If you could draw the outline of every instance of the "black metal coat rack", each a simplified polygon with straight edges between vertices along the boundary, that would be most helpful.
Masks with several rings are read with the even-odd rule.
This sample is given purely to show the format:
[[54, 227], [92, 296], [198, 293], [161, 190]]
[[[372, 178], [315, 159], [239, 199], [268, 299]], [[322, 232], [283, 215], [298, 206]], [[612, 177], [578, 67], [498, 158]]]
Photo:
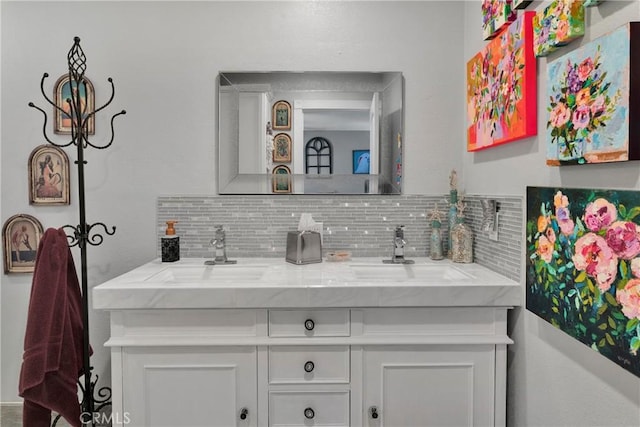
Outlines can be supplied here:
[[[98, 395], [94, 396], [98, 376], [92, 379], [92, 367], [90, 363], [89, 318], [88, 296], [87, 253], [88, 246], [99, 246], [105, 238], [101, 232], [111, 235], [115, 234], [115, 226], [110, 229], [102, 222], [90, 224], [86, 221], [84, 168], [86, 163], [83, 150], [89, 147], [97, 149], [107, 149], [114, 141], [114, 119], [118, 116], [126, 114], [125, 109], [112, 116], [110, 121], [111, 135], [109, 142], [102, 145], [93, 144], [89, 139], [89, 121], [99, 112], [111, 104], [115, 94], [115, 89], [111, 76], [107, 80], [111, 86], [111, 96], [105, 104], [92, 111], [88, 111], [89, 103], [84, 101], [82, 93], [88, 97], [88, 86], [85, 78], [86, 64], [86, 57], [80, 45], [80, 38], [75, 36], [73, 45], [67, 54], [68, 73], [71, 97], [66, 99], [68, 113], [48, 97], [44, 89], [45, 80], [50, 76], [44, 72], [40, 85], [43, 97], [54, 108], [54, 112], [71, 119], [71, 140], [63, 144], [54, 143], [47, 135], [47, 113], [32, 102], [27, 105], [40, 111], [44, 115], [43, 136], [47, 142], [59, 148], [75, 145], [77, 150], [77, 160], [73, 163], [77, 164], [78, 180], [79, 222], [78, 226], [66, 225], [61, 228], [71, 230], [72, 235], [67, 235], [70, 247], [79, 246], [81, 253], [81, 285], [83, 314], [83, 383], [79, 381], [79, 385], [82, 391], [82, 424], [95, 426], [94, 413], [111, 404], [111, 389], [107, 387], [98, 388]], [[54, 427], [60, 416], [53, 421]]]

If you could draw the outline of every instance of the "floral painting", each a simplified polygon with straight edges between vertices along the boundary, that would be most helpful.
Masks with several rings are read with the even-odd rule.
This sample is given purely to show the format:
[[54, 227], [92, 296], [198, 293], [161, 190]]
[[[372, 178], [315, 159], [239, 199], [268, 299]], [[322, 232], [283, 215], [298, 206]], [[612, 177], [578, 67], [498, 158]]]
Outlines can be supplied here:
[[580, 164], [635, 160], [640, 158], [637, 141], [640, 131], [640, 123], [635, 123], [630, 116], [630, 100], [639, 97], [638, 78], [632, 74], [630, 59], [632, 37], [639, 40], [640, 23], [630, 23], [575, 50], [549, 63], [547, 67], [547, 104], [548, 117], [546, 125], [547, 165]]
[[526, 282], [527, 287], [526, 302], [527, 309], [637, 376], [640, 376], [640, 267], [640, 192], [634, 191], [567, 189], [527, 187], [527, 202], [526, 245], [527, 249]]
[[512, 0], [483, 0], [481, 5], [483, 37], [486, 40], [492, 39], [498, 35], [505, 28], [517, 18], [516, 11], [512, 7]]
[[536, 61], [532, 49], [532, 30], [531, 21], [536, 12], [524, 12], [506, 30], [493, 40], [467, 63], [467, 151], [475, 151], [534, 135], [537, 131]]
[[584, 9], [582, 0], [555, 0], [547, 7], [536, 14], [533, 20], [534, 44], [535, 57], [545, 56], [581, 36], [585, 34]]

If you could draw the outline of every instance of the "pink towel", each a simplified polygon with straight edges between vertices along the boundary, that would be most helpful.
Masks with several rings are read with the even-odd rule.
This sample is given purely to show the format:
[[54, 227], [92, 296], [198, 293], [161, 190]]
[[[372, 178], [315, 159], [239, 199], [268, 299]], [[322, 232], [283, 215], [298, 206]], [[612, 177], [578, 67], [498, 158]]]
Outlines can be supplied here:
[[23, 360], [19, 382], [19, 395], [24, 397], [23, 425], [29, 427], [49, 426], [51, 422], [51, 410], [63, 416], [71, 426], [81, 426], [80, 416], [81, 412], [77, 392], [77, 380], [82, 375], [83, 363], [83, 329], [81, 292], [72, 257], [64, 230], [51, 228], [46, 230], [38, 246], [29, 305], [25, 336]]

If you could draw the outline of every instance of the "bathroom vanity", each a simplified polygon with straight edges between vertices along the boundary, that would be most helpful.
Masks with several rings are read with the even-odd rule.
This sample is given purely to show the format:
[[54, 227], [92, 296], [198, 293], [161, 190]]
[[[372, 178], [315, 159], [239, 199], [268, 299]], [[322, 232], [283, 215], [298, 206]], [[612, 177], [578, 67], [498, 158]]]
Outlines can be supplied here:
[[379, 258], [297, 266], [278, 259], [239, 259], [236, 265], [204, 266], [204, 259], [188, 259], [169, 264], [153, 261], [93, 289], [93, 308], [110, 311], [111, 336], [106, 344], [111, 350], [113, 405], [114, 420], [125, 420], [131, 426], [446, 426], [505, 426], [506, 369], [507, 319], [508, 309], [521, 304], [521, 290], [519, 284], [478, 265], [416, 258], [413, 265], [383, 264]]

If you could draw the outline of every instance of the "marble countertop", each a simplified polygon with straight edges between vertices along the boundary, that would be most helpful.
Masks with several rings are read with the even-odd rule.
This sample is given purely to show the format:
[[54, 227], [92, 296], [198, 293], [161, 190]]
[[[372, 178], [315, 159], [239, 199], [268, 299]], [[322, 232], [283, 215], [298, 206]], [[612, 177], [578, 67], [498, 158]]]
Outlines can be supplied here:
[[205, 259], [189, 258], [173, 263], [163, 263], [158, 259], [143, 265], [93, 288], [92, 300], [94, 309], [105, 310], [188, 308], [248, 308], [379, 307], [478, 306], [521, 306], [522, 292], [520, 284], [477, 264], [453, 263], [449, 260], [434, 261], [428, 258], [414, 258], [415, 264], [382, 264], [382, 258], [355, 258], [350, 261], [295, 265], [278, 258], [237, 258], [238, 264], [205, 266]]

